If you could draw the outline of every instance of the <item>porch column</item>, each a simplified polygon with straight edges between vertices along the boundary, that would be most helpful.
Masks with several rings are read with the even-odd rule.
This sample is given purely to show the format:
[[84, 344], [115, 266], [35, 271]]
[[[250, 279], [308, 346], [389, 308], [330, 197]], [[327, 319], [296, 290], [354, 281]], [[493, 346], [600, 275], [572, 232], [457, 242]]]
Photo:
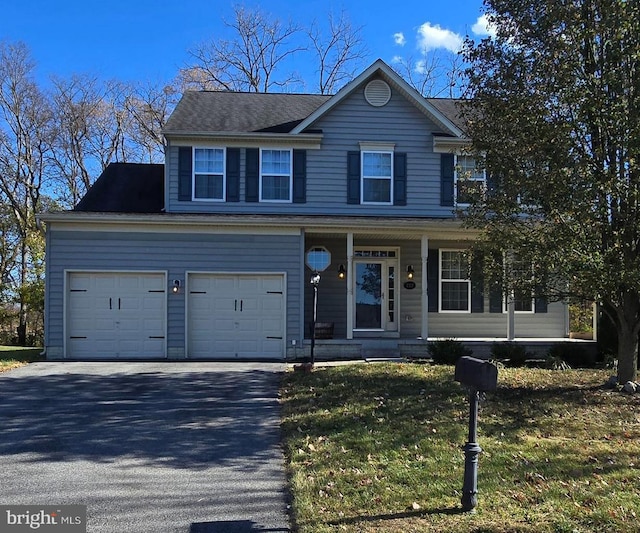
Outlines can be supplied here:
[[421, 317], [421, 336], [424, 340], [428, 340], [428, 285], [427, 272], [428, 250], [428, 237], [424, 234], [421, 239]]
[[346, 278], [347, 288], [346, 295], [347, 299], [346, 306], [347, 313], [346, 322], [346, 338], [350, 340], [353, 339], [353, 323], [354, 317], [353, 306], [354, 302], [353, 293], [353, 258], [354, 254], [353, 247], [353, 233], [349, 232], [347, 235], [347, 274]]
[[511, 341], [515, 339], [515, 294], [513, 289], [510, 289], [508, 294], [507, 301], [507, 340]]

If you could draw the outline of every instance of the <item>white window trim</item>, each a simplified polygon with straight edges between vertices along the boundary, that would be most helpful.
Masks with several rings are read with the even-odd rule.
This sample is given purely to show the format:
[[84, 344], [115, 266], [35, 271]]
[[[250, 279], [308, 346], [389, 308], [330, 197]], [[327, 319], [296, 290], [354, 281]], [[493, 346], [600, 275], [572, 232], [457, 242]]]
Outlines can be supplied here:
[[[471, 283], [471, 279], [450, 279], [444, 280], [442, 276], [442, 258], [443, 252], [456, 252], [463, 253], [468, 252], [468, 250], [462, 249], [439, 249], [438, 266], [439, 271], [438, 276], [439, 285], [438, 290], [438, 312], [441, 313], [471, 314], [471, 294], [472, 290]], [[444, 310], [442, 307], [442, 295], [443, 293], [442, 288], [443, 284], [448, 282], [457, 282], [455, 283], [467, 282], [468, 286], [467, 310]]]
[[[531, 303], [531, 310], [527, 311], [517, 310], [513, 311], [517, 314], [527, 315], [531, 315], [535, 314], [535, 296], [534, 298], [532, 294]], [[503, 314], [504, 314], [508, 313], [508, 295], [504, 295], [503, 300]]]
[[[292, 149], [276, 147], [266, 147], [260, 148], [259, 155], [259, 201], [263, 203], [293, 203], [293, 151]], [[289, 179], [289, 199], [263, 199], [263, 173], [262, 168], [263, 152], [264, 150], [285, 152], [289, 152], [290, 171], [288, 175]], [[287, 176], [287, 174], [274, 174], [270, 173], [269, 176]]]
[[[360, 179], [361, 201], [361, 205], [393, 205], [394, 201], [394, 151], [386, 149], [362, 149], [363, 144], [361, 142], [360, 161]], [[376, 153], [389, 154], [391, 161], [389, 178], [382, 176], [364, 176], [364, 157], [365, 153]], [[390, 186], [390, 195], [389, 193], [390, 200], [386, 202], [375, 202], [365, 201], [364, 196], [364, 187], [365, 179], [375, 179], [379, 180], [388, 179]]]
[[[531, 310], [526, 311], [518, 310], [513, 309], [515, 313], [524, 315], [531, 314], [535, 314], [536, 308], [536, 299], [532, 290], [531, 297]], [[503, 314], [508, 313], [508, 303], [510, 294], [505, 292], [503, 295]], [[506, 254], [504, 258], [505, 270], [507, 267], [507, 259]], [[534, 273], [533, 264], [531, 267], [531, 275], [533, 279]]]
[[[191, 178], [192, 182], [192, 201], [197, 202], [216, 202], [218, 203], [227, 201], [226, 200], [227, 170], [226, 165], [226, 147], [206, 145], [196, 145], [192, 147], [192, 174]], [[195, 154], [197, 149], [215, 149], [223, 151], [223, 168], [222, 177], [223, 183], [222, 198], [206, 198], [196, 197], [196, 179]]]
[[[466, 154], [455, 154], [454, 165], [454, 202], [456, 206], [467, 207], [472, 204], [468, 203], [458, 202], [458, 180], [459, 182], [458, 173], [458, 167], [459, 169], [458, 160], [459, 157], [473, 157]], [[483, 178], [464, 178], [468, 181], [472, 181], [483, 182], [485, 191], [486, 191], [487, 180], [486, 179], [486, 170], [484, 169], [482, 170]]]

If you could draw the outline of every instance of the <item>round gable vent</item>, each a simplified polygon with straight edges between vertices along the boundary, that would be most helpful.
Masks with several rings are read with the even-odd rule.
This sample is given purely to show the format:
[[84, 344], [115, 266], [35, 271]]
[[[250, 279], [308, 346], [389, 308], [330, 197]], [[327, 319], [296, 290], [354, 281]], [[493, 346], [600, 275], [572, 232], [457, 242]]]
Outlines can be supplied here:
[[373, 80], [366, 85], [364, 92], [366, 101], [372, 106], [379, 107], [386, 105], [389, 101], [391, 96], [391, 90], [388, 84], [382, 80]]

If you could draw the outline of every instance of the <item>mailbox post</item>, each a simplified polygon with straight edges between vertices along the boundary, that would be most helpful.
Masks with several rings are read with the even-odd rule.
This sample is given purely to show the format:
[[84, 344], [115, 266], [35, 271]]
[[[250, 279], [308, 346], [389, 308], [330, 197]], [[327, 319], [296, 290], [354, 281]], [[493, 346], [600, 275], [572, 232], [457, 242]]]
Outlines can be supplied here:
[[466, 356], [459, 358], [456, 364], [454, 379], [469, 387], [469, 399], [470, 405], [468, 441], [464, 447], [465, 457], [465, 463], [464, 478], [461, 501], [463, 511], [473, 511], [477, 505], [477, 480], [478, 456], [482, 450], [477, 441], [477, 431], [478, 405], [480, 392], [496, 390], [498, 370], [496, 366], [488, 361]]

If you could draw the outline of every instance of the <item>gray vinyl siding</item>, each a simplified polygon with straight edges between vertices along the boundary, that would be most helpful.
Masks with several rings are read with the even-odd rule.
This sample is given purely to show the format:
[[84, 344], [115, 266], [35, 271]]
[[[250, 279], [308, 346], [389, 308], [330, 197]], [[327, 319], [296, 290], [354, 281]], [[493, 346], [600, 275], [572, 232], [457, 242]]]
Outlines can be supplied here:
[[[429, 337], [458, 338], [507, 338], [507, 313], [488, 313], [489, 301], [485, 297], [485, 313], [429, 313]], [[549, 303], [548, 312], [535, 314], [525, 313], [515, 313], [515, 337], [520, 338], [561, 338], [566, 337], [566, 306], [561, 303]]]
[[[386, 216], [419, 216], [444, 218], [453, 216], [451, 207], [440, 207], [440, 154], [433, 153], [433, 133], [439, 133], [439, 128], [426, 116], [393, 88], [390, 102], [381, 108], [371, 107], [363, 97], [363, 84], [311, 127], [315, 130], [321, 130], [323, 134], [321, 149], [307, 149], [307, 173], [306, 204], [282, 203], [245, 202], [245, 149], [240, 150], [240, 202], [208, 202], [178, 201], [178, 148], [170, 140], [166, 155], [168, 174], [168, 212], [193, 213], [221, 213], [284, 214]], [[395, 152], [407, 153], [407, 206], [379, 205], [347, 205], [347, 152], [360, 150], [359, 142], [393, 143]]]
[[[57, 231], [50, 228], [48, 235], [47, 287], [46, 346], [52, 355], [61, 357], [63, 348], [64, 314], [64, 270], [93, 271], [167, 271], [167, 280], [178, 279], [184, 284], [187, 272], [234, 272], [287, 273], [287, 341], [300, 338], [301, 293], [300, 266], [300, 237], [289, 235], [186, 234], [170, 233]], [[168, 294], [167, 327], [167, 346], [169, 356], [184, 353], [185, 339], [185, 294], [182, 290], [179, 295]]]

